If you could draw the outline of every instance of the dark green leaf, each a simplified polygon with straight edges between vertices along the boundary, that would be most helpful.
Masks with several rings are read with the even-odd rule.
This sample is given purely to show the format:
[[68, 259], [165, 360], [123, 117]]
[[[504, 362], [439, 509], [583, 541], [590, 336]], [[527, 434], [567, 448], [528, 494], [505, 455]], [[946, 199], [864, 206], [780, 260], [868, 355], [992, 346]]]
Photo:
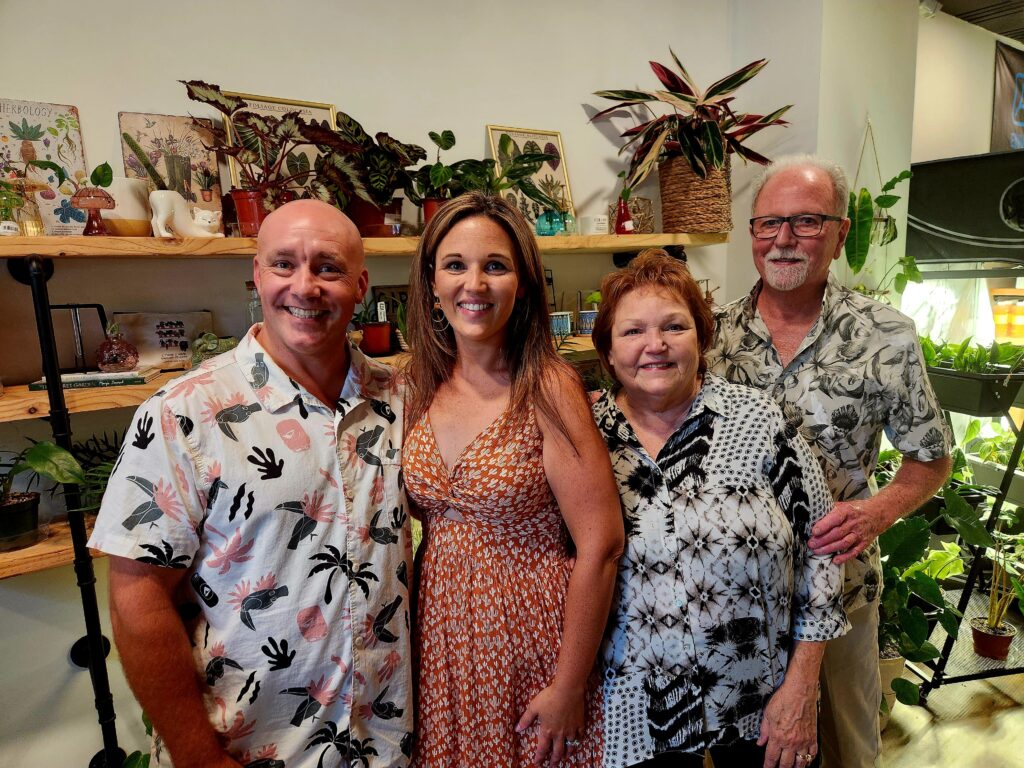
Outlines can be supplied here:
[[658, 100], [656, 96], [644, 91], [622, 90], [601, 90], [593, 93], [597, 96], [617, 101], [645, 102]]
[[702, 146], [704, 150], [708, 164], [720, 169], [724, 166], [725, 152], [722, 134], [720, 129], [717, 123], [713, 121], [704, 121], [702, 128]]
[[886, 209], [891, 207], [897, 203], [901, 199], [900, 196], [888, 194], [884, 194], [876, 197], [874, 199], [875, 204], [880, 208]]
[[52, 171], [57, 175], [57, 185], [58, 187], [63, 184], [67, 177], [66, 173], [63, 167], [51, 161], [29, 160], [26, 165]]
[[297, 185], [303, 185], [305, 178], [299, 174], [305, 174], [310, 172], [310, 164], [308, 155], [302, 152], [291, 152], [286, 158], [286, 163], [287, 171], [289, 176], [299, 176], [294, 180]]
[[901, 294], [903, 293], [905, 289], [907, 284], [907, 280], [906, 276], [902, 273], [898, 273], [894, 278], [894, 289], [896, 293]]
[[881, 552], [887, 566], [895, 568], [902, 572], [910, 565], [923, 557], [928, 545], [930, 535], [929, 524], [925, 519], [918, 517], [902, 518], [895, 523], [878, 538]]
[[909, 661], [918, 662], [922, 662], [934, 659], [940, 655], [938, 650], [932, 643], [925, 641], [919, 648], [907, 647], [900, 643], [901, 654]]
[[915, 647], [919, 647], [928, 640], [928, 627], [927, 618], [923, 610], [917, 606], [900, 609], [898, 613], [901, 628], [908, 638], [911, 644]]
[[844, 246], [848, 264], [854, 274], [858, 273], [864, 266], [870, 246], [870, 241], [873, 219], [873, 201], [870, 193], [866, 188], [862, 188], [858, 194], [851, 192], [848, 210], [848, 216], [852, 223]]
[[919, 702], [920, 696], [920, 689], [919, 685], [902, 678], [898, 678], [893, 680], [891, 685], [898, 701], [906, 705], [915, 705]]
[[427, 134], [432, 141], [432, 142], [442, 150], [446, 150], [450, 149], [455, 145], [456, 141], [453, 131], [449, 130], [444, 130], [439, 134], [432, 131]]
[[249, 105], [241, 98], [224, 94], [219, 86], [198, 80], [191, 81], [180, 81], [186, 86], [188, 97], [193, 100], [209, 105], [229, 116], [236, 111]]
[[439, 190], [452, 180], [453, 174], [451, 168], [441, 163], [437, 163], [431, 166], [429, 173], [430, 183], [436, 190]]
[[960, 535], [966, 544], [977, 546], [992, 547], [994, 543], [991, 536], [982, 523], [973, 509], [952, 489], [946, 488], [943, 492], [945, 503], [945, 508], [942, 513], [944, 518]]
[[941, 612], [939, 616], [939, 623], [947, 633], [950, 636], [956, 637], [958, 633], [958, 617], [955, 611], [947, 609]]
[[881, 190], [883, 193], [891, 190], [900, 182], [911, 178], [913, 174], [910, 170], [905, 170], [888, 181], [883, 185]]
[[90, 182], [93, 186], [100, 187], [108, 187], [111, 183], [113, 179], [113, 173], [110, 164], [105, 162], [93, 170], [90, 176]]
[[941, 590], [937, 582], [929, 576], [919, 571], [909, 575], [907, 579], [912, 592], [932, 605], [938, 607], [944, 606], [944, 601]]

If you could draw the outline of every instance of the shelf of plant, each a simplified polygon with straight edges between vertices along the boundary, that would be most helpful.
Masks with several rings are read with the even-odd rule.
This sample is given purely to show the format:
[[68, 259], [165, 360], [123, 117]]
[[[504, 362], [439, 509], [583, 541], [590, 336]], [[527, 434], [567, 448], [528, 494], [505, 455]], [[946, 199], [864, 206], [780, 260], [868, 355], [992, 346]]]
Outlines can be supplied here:
[[[74, 558], [74, 554], [69, 524], [65, 521], [50, 524], [45, 532], [45, 538], [36, 544], [22, 549], [6, 552], [0, 552], [0, 580], [20, 575], [33, 573], [70, 564]], [[87, 531], [91, 533], [94, 518], [86, 516]], [[91, 550], [93, 557], [102, 557], [102, 553]]]
[[989, 374], [964, 372], [929, 366], [927, 370], [930, 381], [943, 409], [980, 417], [1003, 416], [1015, 400], [1024, 382], [1024, 374], [993, 373]]
[[[90, 237], [43, 237], [0, 237], [0, 258], [14, 258], [32, 254], [50, 258], [155, 258], [159, 259], [232, 258], [248, 258], [255, 253], [256, 240], [252, 238], [180, 238]], [[588, 254], [632, 251], [650, 247], [681, 246], [698, 247], [728, 242], [728, 233], [601, 235], [560, 236], [537, 238], [540, 249], [543, 254]], [[367, 256], [400, 257], [412, 255], [418, 246], [419, 238], [411, 237], [365, 238], [364, 244]]]
[[[70, 412], [74, 413], [137, 406], [179, 373], [164, 373], [146, 384], [78, 389], [65, 389], [64, 394], [67, 406]], [[10, 386], [5, 388], [4, 394], [0, 399], [0, 423], [18, 421], [46, 417], [49, 413], [49, 399], [46, 391], [30, 391], [27, 386]]]

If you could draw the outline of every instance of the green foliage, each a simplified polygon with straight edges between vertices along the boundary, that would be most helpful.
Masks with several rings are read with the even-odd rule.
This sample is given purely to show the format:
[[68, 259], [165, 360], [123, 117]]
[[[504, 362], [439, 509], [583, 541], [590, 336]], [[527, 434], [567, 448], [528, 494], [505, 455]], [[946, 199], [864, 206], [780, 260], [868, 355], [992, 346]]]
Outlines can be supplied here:
[[938, 342], [927, 337], [919, 337], [926, 366], [938, 368], [949, 368], [958, 372], [986, 374], [995, 373], [1014, 373], [1024, 367], [1024, 347], [1010, 342], [994, 342], [987, 347], [979, 344], [971, 344], [973, 337], [969, 337], [960, 343]]
[[93, 170], [90, 176], [90, 182], [93, 187], [108, 187], [112, 183], [113, 177], [113, 172], [109, 163], [104, 162]]
[[44, 477], [56, 483], [83, 485], [86, 481], [82, 467], [70, 452], [50, 442], [43, 441], [35, 443], [14, 456], [10, 468], [0, 476], [0, 502], [6, 501], [10, 494], [14, 478], [21, 474], [30, 472], [39, 477]]
[[354, 148], [345, 155], [366, 196], [361, 196], [354, 187], [351, 191], [343, 187], [334, 187], [339, 202], [344, 198], [351, 199], [353, 194], [380, 207], [386, 206], [394, 198], [395, 192], [402, 188], [411, 199], [415, 196], [412, 171], [407, 170], [418, 161], [427, 159], [426, 149], [418, 145], [402, 143], [382, 131], [370, 137], [359, 122], [344, 112], [337, 112], [337, 133], [340, 138]]
[[[788, 124], [780, 118], [793, 105], [788, 105], [766, 115], [739, 113], [732, 108], [733, 92], [759, 73], [767, 63], [766, 59], [754, 61], [714, 83], [703, 91], [698, 88], [675, 54], [669, 49], [678, 72], [656, 62], [649, 62], [663, 90], [650, 91], [630, 90], [603, 90], [593, 94], [619, 103], [594, 115], [592, 120], [604, 117], [625, 107], [643, 105], [651, 112], [652, 118], [622, 133], [627, 142], [620, 150], [633, 149], [626, 184], [630, 189], [641, 183], [659, 162], [674, 156], [684, 157], [697, 175], [704, 178], [711, 169], [722, 169], [727, 154], [734, 153], [751, 162], [767, 164], [769, 159], [748, 148], [744, 142], [766, 127]], [[659, 101], [672, 111], [659, 117], [646, 105]]]
[[[895, 220], [886, 212], [902, 198], [898, 195], [890, 194], [896, 185], [912, 177], [910, 170], [904, 170], [882, 185], [881, 193], [874, 196], [866, 186], [850, 192], [847, 216], [852, 223], [844, 246], [848, 266], [856, 275], [865, 265], [872, 245], [884, 246], [894, 241], [899, 236]], [[900, 260], [901, 269], [894, 282], [895, 293], [902, 293], [908, 281], [922, 282], [913, 257], [906, 257]]]
[[[364, 154], [364, 148], [346, 138], [341, 130], [333, 130], [325, 123], [307, 122], [295, 111], [276, 116], [261, 115], [246, 109], [248, 105], [243, 99], [225, 94], [217, 85], [195, 80], [183, 81], [190, 99], [212, 106], [228, 118], [237, 136], [237, 143], [231, 142], [224, 128], [195, 120], [194, 124], [212, 137], [210, 148], [220, 156], [234, 158], [239, 169], [242, 189], [262, 191], [265, 195], [264, 201], [272, 206], [284, 202], [299, 186], [303, 196], [319, 199], [344, 207], [354, 195], [372, 202], [368, 191], [355, 159]], [[312, 169], [297, 157], [304, 148], [315, 149], [319, 154]], [[348, 116], [339, 113], [339, 123]]]

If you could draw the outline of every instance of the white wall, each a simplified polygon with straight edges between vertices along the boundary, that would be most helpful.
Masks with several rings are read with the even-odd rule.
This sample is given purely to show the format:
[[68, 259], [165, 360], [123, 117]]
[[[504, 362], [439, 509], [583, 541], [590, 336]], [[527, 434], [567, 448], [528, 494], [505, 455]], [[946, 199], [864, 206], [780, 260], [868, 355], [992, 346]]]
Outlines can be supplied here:
[[[997, 35], [944, 13], [920, 21], [917, 57], [917, 87], [915, 95], [912, 162], [917, 162], [984, 153], [990, 150], [991, 126], [994, 85], [994, 60]], [[1021, 44], [1006, 40], [1009, 44]]]
[[[853, 187], [867, 118], [871, 119], [878, 152], [879, 174], [869, 147], [865, 152], [857, 186], [865, 186], [878, 195], [882, 184], [910, 165], [912, 140], [918, 22], [917, 0], [826, 0], [824, 8], [817, 153], [839, 162], [845, 169]], [[908, 185], [905, 181], [893, 192], [903, 197], [890, 212], [896, 219], [901, 236], [884, 250], [873, 246], [865, 270], [853, 277], [842, 256], [832, 269], [842, 282], [849, 284], [864, 281], [870, 286], [904, 254]]]

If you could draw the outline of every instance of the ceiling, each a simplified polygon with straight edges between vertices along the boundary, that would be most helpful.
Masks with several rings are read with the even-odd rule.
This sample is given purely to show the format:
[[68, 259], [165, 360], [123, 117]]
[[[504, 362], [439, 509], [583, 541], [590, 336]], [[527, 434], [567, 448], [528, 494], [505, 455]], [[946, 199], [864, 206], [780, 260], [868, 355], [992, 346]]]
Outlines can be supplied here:
[[1024, 42], [1024, 0], [941, 0], [941, 11], [982, 27], [992, 32]]

